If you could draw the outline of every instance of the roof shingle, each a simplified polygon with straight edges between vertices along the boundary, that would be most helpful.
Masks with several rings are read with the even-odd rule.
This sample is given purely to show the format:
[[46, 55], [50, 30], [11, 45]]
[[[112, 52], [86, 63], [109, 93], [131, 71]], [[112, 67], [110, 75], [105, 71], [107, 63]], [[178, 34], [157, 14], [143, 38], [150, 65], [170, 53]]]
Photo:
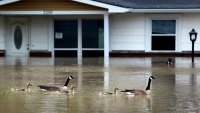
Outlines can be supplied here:
[[95, 1], [108, 4], [118, 6], [127, 8], [140, 9], [199, 9], [200, 7], [200, 0], [92, 0]]

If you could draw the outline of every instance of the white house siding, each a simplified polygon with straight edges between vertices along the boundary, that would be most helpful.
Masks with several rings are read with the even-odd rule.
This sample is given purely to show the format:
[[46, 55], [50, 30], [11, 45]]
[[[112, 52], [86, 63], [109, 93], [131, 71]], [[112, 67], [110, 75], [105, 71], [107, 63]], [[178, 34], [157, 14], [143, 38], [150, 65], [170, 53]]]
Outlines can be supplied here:
[[[147, 14], [135, 14], [131, 13], [133, 14], [116, 14], [110, 15], [110, 50], [124, 50], [141, 51], [145, 51], [145, 46], [147, 46], [145, 42], [146, 41], [150, 41], [145, 39], [145, 38], [147, 34], [144, 34], [150, 29], [146, 29], [145, 27], [147, 23], [145, 23], [146, 16], [145, 15]], [[178, 36], [177, 41], [181, 41], [178, 45], [178, 52], [191, 51], [191, 42], [189, 38], [189, 32], [194, 28], [198, 34], [197, 39], [195, 43], [195, 51], [200, 51], [200, 41], [200, 14], [196, 13], [182, 13], [184, 14], [177, 14], [177, 18], [179, 15], [180, 19], [176, 20], [180, 22], [177, 23], [177, 30], [181, 33], [176, 36]], [[166, 17], [170, 17], [170, 15], [175, 17], [176, 14], [166, 14], [166, 16]], [[154, 15], [159, 15], [157, 14], [151, 14]], [[162, 14], [163, 17], [165, 14]]]
[[195, 51], [200, 51], [200, 14], [198, 13], [185, 13], [183, 14], [182, 25], [182, 51], [191, 51], [192, 48], [190, 47], [192, 47], [191, 42], [189, 36], [189, 32], [194, 28], [198, 34], [197, 39], [195, 43]]
[[140, 51], [144, 51], [145, 49], [145, 14], [134, 14], [128, 13], [126, 14], [116, 14], [110, 15], [110, 45], [110, 50], [127, 50]]
[[4, 35], [4, 16], [0, 16], [0, 50], [5, 50], [5, 46]]
[[31, 34], [30, 36], [31, 48], [29, 49], [34, 50], [46, 50], [47, 52], [48, 48], [48, 42], [49, 44], [48, 39], [48, 16], [31, 16], [31, 32], [30, 30]]

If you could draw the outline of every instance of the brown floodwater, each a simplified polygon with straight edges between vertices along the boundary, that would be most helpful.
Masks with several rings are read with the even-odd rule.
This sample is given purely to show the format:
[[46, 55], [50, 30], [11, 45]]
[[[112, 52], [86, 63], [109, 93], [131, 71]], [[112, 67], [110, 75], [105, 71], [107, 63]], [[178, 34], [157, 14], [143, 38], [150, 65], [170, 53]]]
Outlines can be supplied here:
[[[105, 66], [103, 58], [85, 58], [78, 60], [75, 58], [38, 58], [16, 57], [0, 57], [0, 113], [112, 113], [110, 112], [117, 113], [200, 113], [200, 59], [197, 57], [194, 64], [191, 63], [191, 58], [172, 58], [175, 64], [171, 65], [166, 65], [167, 58], [162, 58], [156, 57], [150, 58], [110, 58], [110, 64]], [[51, 84], [61, 86], [64, 84], [69, 75], [73, 75], [75, 79], [73, 79], [69, 82], [69, 86], [73, 84], [77, 86], [74, 94], [69, 94], [54, 92], [41, 91], [37, 86], [38, 85]], [[156, 79], [153, 80], [151, 86], [151, 93], [147, 96], [132, 96], [123, 94], [121, 91], [125, 89], [145, 89], [147, 85], [148, 79], [152, 74]], [[103, 96], [98, 94], [101, 92], [105, 92], [107, 91], [112, 92], [114, 86], [119, 87], [118, 95], [114, 96], [110, 95]], [[33, 85], [30, 92], [22, 91], [12, 91], [11, 89], [25, 88], [27, 83], [28, 81]]]

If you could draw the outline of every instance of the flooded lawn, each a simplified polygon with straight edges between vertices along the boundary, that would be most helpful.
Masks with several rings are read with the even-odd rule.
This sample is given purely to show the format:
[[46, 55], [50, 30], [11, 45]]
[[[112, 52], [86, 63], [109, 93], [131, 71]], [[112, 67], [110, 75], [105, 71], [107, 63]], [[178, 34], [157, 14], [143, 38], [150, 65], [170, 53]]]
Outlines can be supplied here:
[[[199, 113], [200, 107], [200, 59], [195, 57], [195, 64], [191, 65], [191, 58], [172, 58], [174, 64], [170, 65], [166, 65], [167, 58], [110, 58], [110, 62], [109, 66], [104, 66], [104, 62], [103, 58], [82, 58], [82, 64], [78, 64], [77, 58], [44, 58], [2, 57], [1, 56], [0, 61], [0, 113], [112, 113], [110, 112], [117, 113]], [[37, 85], [52, 85], [63, 86], [65, 83], [69, 75], [72, 75], [75, 79], [70, 80], [68, 87], [70, 87], [72, 84], [77, 86], [74, 94], [70, 93], [69, 94], [56, 92], [41, 91]], [[153, 76], [157, 79], [152, 80], [150, 95], [144, 96], [137, 96], [127, 95], [120, 91], [127, 89], [140, 89], [145, 90], [147, 85], [149, 76]], [[117, 96], [109, 95], [98, 95], [102, 92], [107, 92], [105, 91], [113, 92], [113, 87], [115, 86], [119, 88]], [[30, 92], [22, 91], [14, 91], [10, 89], [26, 88], [27, 81], [33, 85]]]

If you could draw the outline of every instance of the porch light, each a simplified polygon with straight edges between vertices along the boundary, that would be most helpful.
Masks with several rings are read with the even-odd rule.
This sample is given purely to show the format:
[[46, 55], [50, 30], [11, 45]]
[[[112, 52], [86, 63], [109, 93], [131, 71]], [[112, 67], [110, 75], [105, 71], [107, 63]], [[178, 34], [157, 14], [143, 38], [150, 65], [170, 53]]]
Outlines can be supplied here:
[[191, 43], [192, 41], [192, 63], [194, 63], [194, 42], [195, 42], [197, 38], [197, 34], [198, 34], [193, 28], [191, 32], [189, 32]]
[[190, 40], [192, 41], [196, 41], [197, 35], [198, 34], [193, 28], [192, 31], [188, 34], [190, 34]]

